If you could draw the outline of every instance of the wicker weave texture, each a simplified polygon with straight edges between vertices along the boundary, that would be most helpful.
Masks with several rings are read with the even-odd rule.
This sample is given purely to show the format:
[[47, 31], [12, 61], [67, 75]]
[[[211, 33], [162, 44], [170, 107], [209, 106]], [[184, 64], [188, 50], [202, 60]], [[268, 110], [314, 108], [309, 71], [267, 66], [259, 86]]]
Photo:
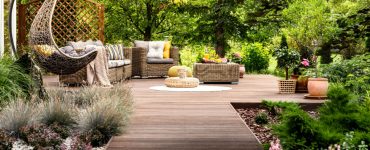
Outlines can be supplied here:
[[199, 80], [196, 78], [184, 78], [174, 77], [170, 77], [165, 79], [165, 84], [167, 87], [180, 88], [194, 88], [198, 86], [199, 84]]
[[170, 67], [178, 65], [179, 57], [179, 52], [178, 48], [175, 47], [171, 48], [170, 55], [170, 57], [175, 61], [171, 64], [148, 64], [147, 61], [147, 54], [148, 50], [149, 49], [136, 47], [132, 49], [132, 69], [132, 76], [148, 77], [157, 76], [162, 77], [167, 75], [169, 69]]
[[232, 63], [224, 64], [213, 64], [201, 63], [198, 63], [194, 64], [194, 77], [198, 78], [201, 82], [239, 82], [239, 65], [237, 64]]
[[293, 94], [295, 93], [296, 85], [297, 81], [295, 80], [279, 80], [278, 83], [279, 89], [279, 93], [282, 94]]
[[[72, 74], [78, 71], [83, 68], [89, 63], [94, 60], [97, 54], [97, 50], [96, 49], [88, 53], [81, 56], [75, 57], [69, 56], [59, 49], [54, 39], [54, 36], [52, 30], [52, 23], [54, 11], [57, 4], [58, 0], [45, 0], [34, 19], [31, 26], [29, 36], [29, 44], [33, 49], [36, 55], [36, 60], [40, 66], [49, 71], [56, 74], [63, 75]], [[53, 53], [50, 56], [42, 54], [42, 53], [34, 48], [41, 45], [47, 48], [44, 49]]]
[[[110, 82], [119, 82], [119, 81], [131, 78], [132, 74], [132, 65], [124, 65], [124, 66], [112, 68], [109, 68], [108, 73], [108, 75]], [[59, 81], [64, 84], [84, 84], [87, 79], [86, 68], [84, 68], [75, 73], [70, 75], [62, 75], [58, 78], [60, 79]], [[130, 48], [124, 48], [124, 52], [125, 58], [133, 60], [132, 59], [132, 49]]]

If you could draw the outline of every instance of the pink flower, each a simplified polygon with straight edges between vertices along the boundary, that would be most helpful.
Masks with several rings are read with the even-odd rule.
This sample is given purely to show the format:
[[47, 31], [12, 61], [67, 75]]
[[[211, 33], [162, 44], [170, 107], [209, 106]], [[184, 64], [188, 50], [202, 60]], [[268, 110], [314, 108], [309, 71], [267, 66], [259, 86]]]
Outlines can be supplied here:
[[237, 58], [241, 58], [241, 57], [240, 53], [233, 53], [233, 57]]
[[305, 59], [302, 59], [304, 60], [300, 63], [304, 66], [307, 67], [311, 64], [309, 64], [309, 60]]

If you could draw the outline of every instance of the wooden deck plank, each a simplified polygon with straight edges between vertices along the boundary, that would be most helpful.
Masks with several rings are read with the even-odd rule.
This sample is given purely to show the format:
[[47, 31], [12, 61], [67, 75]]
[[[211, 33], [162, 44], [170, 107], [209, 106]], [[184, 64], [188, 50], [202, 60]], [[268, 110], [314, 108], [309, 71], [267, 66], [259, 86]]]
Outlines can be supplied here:
[[251, 131], [248, 129], [230, 104], [230, 102], [259, 102], [263, 100], [283, 100], [305, 102], [322, 102], [302, 99], [304, 94], [289, 94], [291, 95], [278, 94], [277, 78], [269, 75], [249, 75], [239, 81], [241, 82], [237, 85], [225, 84], [216, 84], [214, 85], [231, 87], [233, 90], [220, 92], [171, 92], [150, 90], [149, 87], [153, 86], [162, 85], [164, 79], [135, 79], [130, 82], [132, 87], [135, 100], [134, 113], [127, 131], [121, 136], [114, 137], [106, 148], [109, 150], [116, 150], [120, 149], [137, 150], [155, 149], [162, 150], [201, 150], [205, 149], [222, 150], [261, 149], [261, 147]]
[[281, 100], [310, 103], [319, 103], [324, 101], [302, 99], [304, 94], [278, 94], [277, 78], [269, 75], [246, 75], [237, 85], [225, 84], [209, 84], [211, 85], [232, 87], [232, 90], [219, 92], [172, 92], [149, 90], [151, 86], [163, 85], [164, 79], [133, 79], [129, 83], [132, 88], [135, 103], [134, 109], [129, 126], [124, 133], [120, 136], [113, 137], [106, 149], [110, 150], [210, 150], [246, 150], [262, 149], [261, 145], [257, 141], [253, 134], [240, 118], [237, 113], [230, 104], [230, 102], [259, 102], [263, 100]]

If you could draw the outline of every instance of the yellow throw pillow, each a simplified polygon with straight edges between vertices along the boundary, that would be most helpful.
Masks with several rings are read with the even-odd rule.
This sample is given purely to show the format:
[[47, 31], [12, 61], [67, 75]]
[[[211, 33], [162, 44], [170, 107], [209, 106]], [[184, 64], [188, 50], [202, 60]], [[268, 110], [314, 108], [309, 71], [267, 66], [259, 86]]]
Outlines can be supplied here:
[[45, 45], [34, 45], [34, 48], [37, 53], [45, 57], [48, 57], [52, 55], [52, 52], [53, 54], [55, 50], [56, 51], [54, 47], [53, 46]]
[[168, 42], [165, 42], [163, 53], [163, 59], [167, 59], [170, 58], [170, 51], [171, 45], [171, 41], [166, 41]]

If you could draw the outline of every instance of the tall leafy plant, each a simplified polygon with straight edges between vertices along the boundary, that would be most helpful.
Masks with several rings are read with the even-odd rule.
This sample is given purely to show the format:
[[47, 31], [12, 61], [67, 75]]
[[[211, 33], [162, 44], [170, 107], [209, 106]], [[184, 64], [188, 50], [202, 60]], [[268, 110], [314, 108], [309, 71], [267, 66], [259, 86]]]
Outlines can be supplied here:
[[281, 68], [285, 70], [285, 79], [288, 80], [288, 76], [289, 68], [293, 68], [298, 66], [300, 62], [300, 54], [296, 50], [288, 48], [287, 40], [285, 35], [282, 35], [281, 41], [280, 48], [278, 48], [274, 51], [274, 55], [277, 59], [277, 67]]
[[0, 107], [4, 106], [4, 105], [10, 101], [16, 100], [18, 98], [24, 98], [28, 96], [29, 96], [29, 90], [33, 83], [31, 77], [27, 74], [25, 72], [21, 67], [14, 63], [11, 59], [7, 58], [2, 58], [4, 59], [0, 59]]

